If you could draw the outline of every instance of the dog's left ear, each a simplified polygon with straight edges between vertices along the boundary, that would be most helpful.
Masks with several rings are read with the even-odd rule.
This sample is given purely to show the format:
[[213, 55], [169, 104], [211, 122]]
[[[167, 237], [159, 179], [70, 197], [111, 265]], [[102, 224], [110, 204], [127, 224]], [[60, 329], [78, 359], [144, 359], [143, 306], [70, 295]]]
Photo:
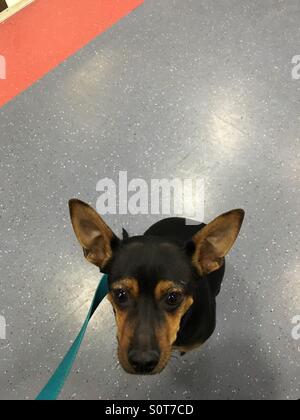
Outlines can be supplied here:
[[233, 210], [220, 216], [197, 233], [192, 239], [195, 245], [195, 252], [193, 256], [193, 263], [201, 275], [206, 275], [221, 268], [224, 263], [224, 258], [233, 246], [238, 236], [244, 219], [245, 214], [244, 210], [239, 209], [237, 210]]
[[113, 246], [119, 241], [112, 231], [95, 210], [87, 204], [77, 199], [69, 200], [70, 215], [74, 231], [79, 242], [83, 249], [85, 257], [88, 261], [102, 269], [105, 267], [111, 258], [113, 253]]

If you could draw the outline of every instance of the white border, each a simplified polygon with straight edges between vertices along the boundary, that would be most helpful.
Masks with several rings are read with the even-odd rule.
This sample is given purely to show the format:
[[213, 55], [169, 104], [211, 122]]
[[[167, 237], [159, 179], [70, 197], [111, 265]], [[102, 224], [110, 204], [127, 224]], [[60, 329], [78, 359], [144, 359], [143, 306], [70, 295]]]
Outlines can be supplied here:
[[0, 14], [0, 24], [10, 17], [14, 14], [18, 12], [22, 9], [27, 6], [35, 0], [22, 0], [17, 4], [11, 7], [9, 7], [2, 12]]

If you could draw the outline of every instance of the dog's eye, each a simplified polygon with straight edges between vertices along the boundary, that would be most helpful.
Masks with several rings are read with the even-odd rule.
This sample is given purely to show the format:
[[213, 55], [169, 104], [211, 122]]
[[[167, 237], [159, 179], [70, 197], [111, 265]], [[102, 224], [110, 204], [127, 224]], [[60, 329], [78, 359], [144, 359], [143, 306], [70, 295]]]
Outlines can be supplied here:
[[127, 291], [123, 289], [117, 289], [112, 293], [114, 293], [114, 297], [116, 302], [121, 305], [123, 305], [127, 303], [129, 299], [129, 295]]
[[173, 308], [178, 306], [181, 304], [183, 297], [181, 293], [180, 292], [172, 291], [174, 292], [170, 292], [166, 297], [165, 301], [168, 306]]

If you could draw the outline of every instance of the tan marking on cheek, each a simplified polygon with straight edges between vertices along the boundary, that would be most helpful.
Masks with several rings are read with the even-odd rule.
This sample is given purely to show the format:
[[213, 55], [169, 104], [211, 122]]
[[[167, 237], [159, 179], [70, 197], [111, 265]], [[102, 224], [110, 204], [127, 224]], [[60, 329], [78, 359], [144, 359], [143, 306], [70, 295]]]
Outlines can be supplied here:
[[193, 301], [192, 297], [187, 297], [184, 301], [178, 310], [174, 313], [167, 313], [166, 316], [168, 332], [169, 340], [171, 345], [176, 341], [177, 335], [180, 328], [181, 319], [185, 314], [193, 303]]
[[129, 373], [134, 373], [132, 368], [129, 363], [128, 358], [128, 351], [130, 344], [132, 338], [134, 334], [134, 324], [128, 321], [128, 313], [124, 310], [120, 310], [115, 303], [113, 298], [111, 294], [109, 294], [108, 299], [111, 303], [114, 309], [117, 327], [118, 349], [118, 354], [119, 360], [121, 364], [125, 371]]
[[173, 344], [176, 340], [182, 318], [194, 302], [192, 297], [187, 297], [183, 302], [178, 310], [174, 313], [166, 313], [166, 319], [164, 325], [156, 331], [157, 337], [161, 351], [161, 359], [154, 373], [158, 373], [162, 371], [168, 362], [171, 355], [172, 347]]
[[124, 331], [126, 327], [127, 313], [125, 310], [120, 310], [116, 304], [115, 304], [113, 296], [110, 293], [108, 296], [108, 299], [112, 305], [115, 313], [116, 322], [117, 326], [117, 336], [119, 340], [120, 341], [124, 335]]

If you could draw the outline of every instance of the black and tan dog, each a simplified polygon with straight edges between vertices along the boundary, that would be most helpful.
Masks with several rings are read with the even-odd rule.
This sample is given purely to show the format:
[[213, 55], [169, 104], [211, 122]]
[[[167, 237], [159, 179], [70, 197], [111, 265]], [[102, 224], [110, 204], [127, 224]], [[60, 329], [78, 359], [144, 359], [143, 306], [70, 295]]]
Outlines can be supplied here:
[[108, 297], [113, 307], [117, 323], [120, 363], [129, 374], [153, 374], [161, 372], [168, 363], [172, 350], [176, 349], [183, 353], [193, 349], [204, 343], [214, 332], [216, 324], [216, 297], [219, 293], [225, 270], [225, 256], [232, 247], [239, 233], [244, 217], [244, 210], [234, 210], [219, 217], [207, 225], [187, 225], [185, 219], [177, 218], [169, 218], [155, 224], [142, 236], [129, 237], [125, 231], [122, 240], [118, 239], [94, 209], [79, 200], [70, 200], [71, 219], [75, 233], [83, 249], [86, 259], [100, 268], [102, 273], [108, 273], [109, 291]]

